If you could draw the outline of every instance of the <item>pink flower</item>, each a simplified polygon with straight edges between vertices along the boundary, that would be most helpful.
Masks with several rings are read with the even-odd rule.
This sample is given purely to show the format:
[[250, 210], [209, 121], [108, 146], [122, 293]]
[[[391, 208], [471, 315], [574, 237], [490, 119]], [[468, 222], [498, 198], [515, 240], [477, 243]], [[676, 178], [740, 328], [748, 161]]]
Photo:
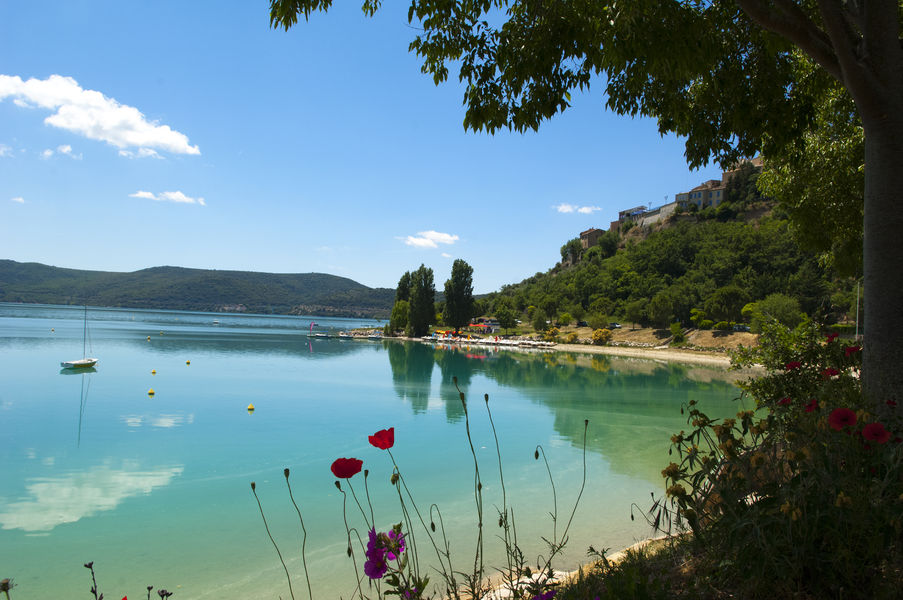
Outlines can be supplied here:
[[879, 444], [883, 444], [890, 440], [890, 432], [888, 432], [880, 422], [874, 422], [865, 426], [862, 431], [862, 435], [865, 439]]
[[861, 351], [862, 350], [861, 346], [855, 345], [857, 346], [848, 346], [844, 348], [844, 352], [846, 357], [850, 357], [851, 355]]
[[804, 408], [806, 412], [811, 412], [815, 411], [818, 407], [818, 405], [817, 400], [813, 398], [814, 399], [810, 399], [808, 403], [806, 404]]
[[802, 365], [802, 363], [798, 361], [793, 361], [786, 363], [785, 368], [788, 371], [799, 369]]
[[832, 367], [824, 369], [821, 373], [822, 378], [827, 380], [834, 376], [839, 374], [838, 370]]
[[791, 404], [792, 400], [790, 397], [785, 397], [778, 401], [778, 404], [782, 406], [787, 406]]
[[836, 333], [831, 333], [826, 336], [827, 343], [828, 342], [832, 342], [838, 338], [839, 334], [835, 332]]
[[834, 429], [838, 431], [842, 430], [845, 427], [851, 427], [855, 425], [857, 421], [857, 417], [855, 412], [848, 408], [836, 408], [830, 413], [828, 420], [829, 425]]

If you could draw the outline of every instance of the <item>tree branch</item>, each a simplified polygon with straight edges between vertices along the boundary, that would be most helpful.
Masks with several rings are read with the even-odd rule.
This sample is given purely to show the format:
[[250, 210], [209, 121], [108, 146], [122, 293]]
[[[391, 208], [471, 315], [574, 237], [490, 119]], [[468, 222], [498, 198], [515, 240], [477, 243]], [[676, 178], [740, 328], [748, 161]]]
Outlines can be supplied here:
[[809, 17], [792, 0], [775, 0], [775, 6], [766, 0], [736, 0], [737, 5], [754, 21], [765, 29], [781, 36], [795, 44], [838, 81], [843, 81], [843, 74], [830, 37], [815, 25]]

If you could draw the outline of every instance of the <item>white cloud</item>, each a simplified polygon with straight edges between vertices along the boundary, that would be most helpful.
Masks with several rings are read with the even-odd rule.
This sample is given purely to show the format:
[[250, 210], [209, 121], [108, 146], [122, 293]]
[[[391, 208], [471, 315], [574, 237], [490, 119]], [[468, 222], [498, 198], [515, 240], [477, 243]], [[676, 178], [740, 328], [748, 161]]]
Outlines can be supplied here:
[[449, 245], [459, 240], [459, 236], [430, 230], [428, 231], [418, 232], [417, 236], [409, 236], [403, 238], [406, 245], [424, 248], [438, 248], [438, 244], [444, 244]]
[[158, 154], [155, 150], [147, 148], [141, 148], [136, 152], [128, 150], [119, 150], [119, 155], [124, 157], [131, 158], [155, 158], [160, 159], [164, 158]]
[[184, 471], [182, 466], [166, 467], [141, 471], [130, 464], [118, 469], [103, 465], [85, 471], [68, 474], [63, 476], [34, 478], [28, 481], [26, 487], [27, 496], [20, 501], [7, 503], [0, 515], [0, 526], [4, 529], [18, 529], [28, 532], [47, 532], [64, 523], [72, 523], [102, 511], [114, 510], [125, 498], [149, 493], [155, 488], [167, 485]]
[[186, 135], [154, 121], [149, 121], [137, 108], [122, 104], [98, 91], [82, 89], [73, 78], [53, 74], [45, 80], [32, 78], [24, 81], [18, 76], [0, 75], [0, 102], [9, 96], [17, 106], [32, 108], [37, 107], [55, 111], [43, 121], [49, 125], [79, 134], [92, 139], [106, 142], [120, 149], [137, 148], [136, 157], [154, 148], [178, 154], [201, 154], [197, 146], [191, 146]]
[[441, 252], [441, 256], [445, 258], [452, 258], [452, 255], [448, 253], [443, 252], [442, 254]]
[[41, 159], [48, 159], [52, 157], [55, 153], [66, 155], [76, 160], [82, 160], [82, 154], [73, 154], [71, 145], [66, 144], [64, 145], [59, 145], [55, 151], [50, 149], [45, 149], [41, 154]]
[[179, 191], [166, 191], [159, 194], [155, 194], [147, 191], [138, 191], [128, 195], [134, 198], [146, 199], [164, 202], [170, 202], [182, 204], [197, 204], [206, 207], [206, 203], [203, 197], [195, 198], [190, 197]]
[[566, 203], [562, 203], [553, 207], [560, 213], [572, 213], [576, 212], [582, 214], [589, 214], [601, 210], [601, 207], [595, 206], [579, 206]]
[[9, 157], [13, 156], [12, 148], [4, 144], [0, 144], [0, 157]]
[[49, 149], [45, 149], [41, 154], [41, 158], [44, 159], [48, 159], [53, 156], [54, 152], [53, 150]]
[[25, 201], [23, 197], [15, 197], [11, 198], [11, 201], [16, 203], [23, 204], [25, 203]]

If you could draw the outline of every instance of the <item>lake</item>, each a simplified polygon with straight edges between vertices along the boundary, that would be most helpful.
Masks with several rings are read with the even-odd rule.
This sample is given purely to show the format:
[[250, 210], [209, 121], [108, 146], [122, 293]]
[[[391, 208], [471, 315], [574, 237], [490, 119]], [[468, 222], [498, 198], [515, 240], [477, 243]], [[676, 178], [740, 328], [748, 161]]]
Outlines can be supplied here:
[[[381, 325], [367, 320], [89, 308], [89, 354], [100, 360], [93, 372], [72, 374], [60, 369], [60, 361], [81, 358], [84, 308], [0, 303], [0, 412], [4, 437], [0, 452], [0, 575], [14, 579], [12, 598], [88, 598], [92, 580], [83, 563], [94, 561], [100, 590], [108, 598], [145, 598], [148, 584], [174, 591], [174, 599], [289, 598], [284, 573], [266, 533], [249, 483], [254, 480], [267, 520], [291, 573], [296, 598], [306, 597], [298, 518], [287, 494], [282, 468], [290, 467], [293, 490], [308, 532], [306, 555], [315, 598], [351, 597], [355, 582], [343, 521], [343, 498], [329, 467], [337, 457], [359, 457], [370, 472], [365, 491], [363, 473], [349, 480], [364, 505], [368, 490], [377, 527], [385, 529], [402, 519], [388, 454], [370, 445], [366, 437], [381, 429], [395, 427], [393, 454], [421, 511], [438, 504], [459, 569], [472, 564], [475, 545], [474, 461], [465, 428], [469, 425], [483, 486], [487, 563], [502, 564], [495, 507], [502, 504], [498, 459], [484, 394], [497, 430], [507, 502], [514, 508], [519, 540], [529, 558], [546, 553], [542, 537], [562, 536], [583, 479], [584, 419], [590, 420], [586, 442], [586, 486], [557, 567], [572, 568], [586, 559], [587, 547], [619, 549], [651, 534], [647, 523], [630, 520], [631, 504], [647, 510], [651, 492], [661, 495], [671, 433], [688, 428], [680, 406], [695, 398], [710, 415], [731, 416], [741, 408], [733, 373], [713, 368], [593, 355], [496, 351], [476, 347], [442, 348], [411, 342], [307, 338], [311, 320], [321, 332]], [[361, 512], [350, 499], [347, 519], [367, 539]], [[537, 444], [544, 448], [554, 480], [554, 495], [543, 460], [533, 460]], [[414, 529], [425, 561], [431, 557], [425, 532]], [[453, 377], [468, 400], [467, 419]]]

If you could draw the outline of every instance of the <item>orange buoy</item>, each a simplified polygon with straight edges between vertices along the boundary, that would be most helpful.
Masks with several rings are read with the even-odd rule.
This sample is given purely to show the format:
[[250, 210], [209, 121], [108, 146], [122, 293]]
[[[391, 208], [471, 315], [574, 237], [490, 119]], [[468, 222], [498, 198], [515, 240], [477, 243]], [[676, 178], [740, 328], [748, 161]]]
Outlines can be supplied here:
[[155, 375], [156, 374], [156, 370], [152, 370], [151, 373], [153, 375]]

